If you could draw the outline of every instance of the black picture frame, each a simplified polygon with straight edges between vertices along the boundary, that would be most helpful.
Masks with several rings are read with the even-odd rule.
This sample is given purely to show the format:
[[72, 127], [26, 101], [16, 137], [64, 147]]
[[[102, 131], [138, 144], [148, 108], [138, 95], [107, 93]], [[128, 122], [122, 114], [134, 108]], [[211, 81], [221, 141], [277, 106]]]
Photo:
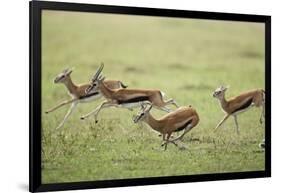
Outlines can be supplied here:
[[[98, 188], [117, 187], [143, 185], [164, 184], [190, 182], [207, 181], [222, 180], [252, 178], [271, 177], [271, 17], [266, 15], [252, 15], [244, 14], [222, 13], [194, 11], [148, 8], [133, 7], [115, 6], [71, 3], [38, 1], [29, 1], [30, 19], [30, 59], [30, 98], [29, 102], [30, 106], [30, 131], [30, 135], [29, 152], [30, 156], [29, 167], [29, 192], [70, 190]], [[52, 10], [61, 10], [85, 12], [112, 13], [136, 15], [157, 16], [165, 17], [188, 18], [194, 18], [218, 20], [240, 21], [251, 22], [260, 22], [265, 24], [265, 74], [266, 106], [265, 139], [266, 146], [265, 155], [265, 171], [238, 172], [232, 173], [203, 174], [197, 175], [180, 176], [158, 177], [153, 177], [137, 179], [126, 179], [82, 182], [47, 184], [42, 184], [41, 179], [41, 11], [45, 9]]]

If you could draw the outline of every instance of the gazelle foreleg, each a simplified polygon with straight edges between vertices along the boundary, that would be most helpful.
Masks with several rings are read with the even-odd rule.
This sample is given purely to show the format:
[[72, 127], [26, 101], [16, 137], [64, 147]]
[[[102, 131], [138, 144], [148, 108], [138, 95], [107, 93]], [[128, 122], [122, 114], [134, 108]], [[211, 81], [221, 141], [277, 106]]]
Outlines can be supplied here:
[[100, 111], [100, 109], [104, 104], [111, 103], [107, 101], [104, 101], [103, 103], [92, 111], [88, 113], [87, 114], [80, 117], [80, 119], [84, 120], [85, 119], [92, 115], [93, 114], [94, 114], [99, 111]]
[[225, 120], [226, 122], [226, 119], [231, 115], [227, 114], [223, 117], [223, 118], [218, 124], [214, 130], [216, 131], [224, 122]]
[[97, 108], [90, 112], [85, 115], [83, 115], [79, 118], [82, 120], [86, 119], [87, 118], [97, 111], [98, 107]]
[[163, 139], [162, 137], [163, 141], [161, 145], [162, 147], [165, 146], [164, 149], [165, 151], [167, 147], [166, 134], [167, 133], [163, 133], [162, 135]]
[[163, 111], [168, 112], [166, 113], [172, 112], [172, 110], [164, 106], [162, 107], [153, 106], [156, 108]]
[[181, 149], [185, 149], [187, 148], [183, 146], [179, 146], [175, 141], [181, 139], [184, 135], [185, 134], [191, 129], [186, 129], [185, 131], [181, 136], [181, 138], [173, 139], [175, 140], [170, 140], [171, 134], [168, 134], [167, 138], [163, 144], [161, 145], [166, 147], [163, 149], [166, 150], [167, 148], [168, 143], [171, 143], [175, 145], [175, 146], [180, 148]]
[[239, 136], [239, 128], [238, 124], [237, 115], [233, 115], [236, 127], [236, 131]]
[[193, 125], [188, 125], [185, 129], [183, 133], [179, 136], [173, 139], [168, 141], [169, 142], [174, 142], [178, 140], [181, 140], [184, 136], [185, 134], [191, 130], [192, 126]]
[[169, 143], [169, 139], [171, 135], [171, 133], [168, 133], [166, 138], [165, 140], [165, 135], [163, 135], [163, 139], [164, 143], [160, 146], [164, 146], [164, 151], [166, 151], [168, 143]]
[[62, 127], [68, 118], [74, 110], [76, 107], [78, 103], [79, 102], [73, 102], [71, 105], [71, 106], [68, 111], [64, 117], [63, 121], [55, 128], [58, 129]]
[[54, 111], [59, 108], [65, 105], [73, 102], [79, 99], [73, 98], [75, 99], [67, 100], [62, 102], [56, 106], [44, 112], [47, 114]]
[[114, 106], [116, 107], [119, 105], [108, 101], [105, 102], [103, 102], [98, 108], [94, 115], [95, 117], [95, 123], [97, 123], [98, 122], [97, 117], [99, 113], [102, 109], [107, 108]]

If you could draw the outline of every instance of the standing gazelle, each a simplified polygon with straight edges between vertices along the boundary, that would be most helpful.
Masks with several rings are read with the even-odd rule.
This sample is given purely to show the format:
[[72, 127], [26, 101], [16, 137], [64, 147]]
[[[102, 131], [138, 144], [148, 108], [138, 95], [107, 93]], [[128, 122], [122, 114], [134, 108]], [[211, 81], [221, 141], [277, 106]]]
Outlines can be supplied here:
[[143, 102], [147, 104], [151, 104], [155, 107], [159, 109], [167, 112], [171, 112], [171, 110], [165, 106], [172, 104], [177, 107], [178, 106], [175, 101], [171, 99], [164, 101], [163, 97], [163, 93], [159, 90], [141, 89], [125, 89], [123, 88], [113, 89], [109, 87], [105, 84], [105, 77], [102, 77], [100, 74], [102, 71], [104, 65], [102, 64], [95, 75], [92, 80], [91, 86], [87, 89], [87, 93], [90, 93], [98, 89], [101, 93], [107, 100], [103, 102], [100, 106], [91, 112], [86, 115], [81, 117], [82, 120], [88, 117], [92, 114], [96, 115], [95, 116], [95, 122], [97, 122], [97, 116], [101, 109], [111, 107], [121, 107], [129, 109], [135, 108], [140, 106], [140, 102]]
[[[134, 118], [134, 122], [137, 123], [140, 121], [144, 121], [145, 122], [153, 129], [162, 134], [163, 138], [163, 142], [162, 147], [164, 144], [166, 151], [167, 145], [168, 143], [172, 143], [177, 146], [178, 145], [174, 142], [183, 138], [184, 135], [197, 125], [199, 121], [199, 117], [195, 109], [190, 106], [188, 107], [181, 107], [176, 110], [165, 115], [161, 118], [159, 119], [155, 119], [150, 113], [150, 111], [152, 107], [152, 105], [151, 104], [149, 108], [146, 108], [142, 103], [141, 108], [141, 109], [137, 116]], [[178, 132], [182, 130], [184, 130], [184, 132], [179, 136], [175, 138], [170, 140], [171, 134], [174, 132]]]
[[225, 93], [228, 88], [223, 86], [221, 86], [215, 90], [213, 94], [213, 97], [217, 98], [219, 101], [222, 109], [225, 113], [224, 117], [219, 123], [214, 130], [218, 129], [229, 116], [233, 116], [235, 121], [237, 134], [239, 134], [239, 128], [238, 124], [237, 115], [242, 112], [247, 111], [250, 107], [254, 106], [263, 108], [262, 109], [262, 110], [260, 118], [260, 123], [262, 124], [263, 119], [265, 115], [265, 93], [263, 89], [256, 89], [241, 93], [241, 94], [228, 100], [225, 99]]
[[[56, 106], [50, 109], [45, 112], [46, 114], [54, 111], [59, 108], [63, 106], [71, 103], [71, 106], [68, 111], [64, 117], [63, 121], [57, 126], [57, 129], [63, 126], [67, 119], [71, 114], [76, 107], [78, 103], [83, 103], [90, 102], [102, 97], [101, 93], [97, 90], [93, 92], [86, 93], [86, 87], [87, 89], [90, 85], [91, 84], [87, 83], [79, 85], [74, 84], [72, 80], [70, 75], [72, 72], [72, 70], [66, 69], [55, 77], [54, 82], [55, 84], [60, 83], [64, 84], [66, 87], [71, 98], [70, 100], [66, 100], [62, 102]], [[105, 82], [105, 86], [106, 85], [110, 88], [116, 89], [117, 88], [126, 88], [126, 87], [121, 81], [113, 80], [108, 80], [106, 81]]]

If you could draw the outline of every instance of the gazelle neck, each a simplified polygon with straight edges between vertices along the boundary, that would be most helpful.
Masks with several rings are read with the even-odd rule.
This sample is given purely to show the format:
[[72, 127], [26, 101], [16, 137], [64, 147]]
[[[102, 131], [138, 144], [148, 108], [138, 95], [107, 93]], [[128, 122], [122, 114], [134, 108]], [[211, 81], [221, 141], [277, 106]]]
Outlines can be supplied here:
[[104, 97], [107, 98], [111, 98], [113, 91], [105, 85], [103, 81], [101, 83], [100, 81], [99, 88], [99, 89]]
[[224, 95], [220, 98], [219, 99], [221, 107], [225, 110], [225, 108], [226, 110], [228, 106], [228, 102], [225, 98], [225, 94], [222, 94]]
[[162, 133], [162, 128], [159, 122], [159, 121], [152, 117], [152, 116], [149, 112], [148, 114], [144, 120], [151, 128], [161, 133]]
[[77, 86], [73, 83], [71, 78], [70, 76], [67, 80], [67, 81], [64, 82], [64, 83], [70, 94], [76, 94], [76, 90]]

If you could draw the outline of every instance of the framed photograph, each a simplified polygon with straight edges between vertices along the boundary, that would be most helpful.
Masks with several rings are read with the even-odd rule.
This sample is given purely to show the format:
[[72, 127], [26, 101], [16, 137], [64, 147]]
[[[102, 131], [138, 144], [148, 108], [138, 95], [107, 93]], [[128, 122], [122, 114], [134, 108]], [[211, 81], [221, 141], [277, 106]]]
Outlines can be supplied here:
[[271, 176], [271, 16], [162, 9], [68, 3], [59, 2], [31, 1], [30, 8], [30, 191], [34, 192], [146, 185], [221, 180], [267, 177]]

